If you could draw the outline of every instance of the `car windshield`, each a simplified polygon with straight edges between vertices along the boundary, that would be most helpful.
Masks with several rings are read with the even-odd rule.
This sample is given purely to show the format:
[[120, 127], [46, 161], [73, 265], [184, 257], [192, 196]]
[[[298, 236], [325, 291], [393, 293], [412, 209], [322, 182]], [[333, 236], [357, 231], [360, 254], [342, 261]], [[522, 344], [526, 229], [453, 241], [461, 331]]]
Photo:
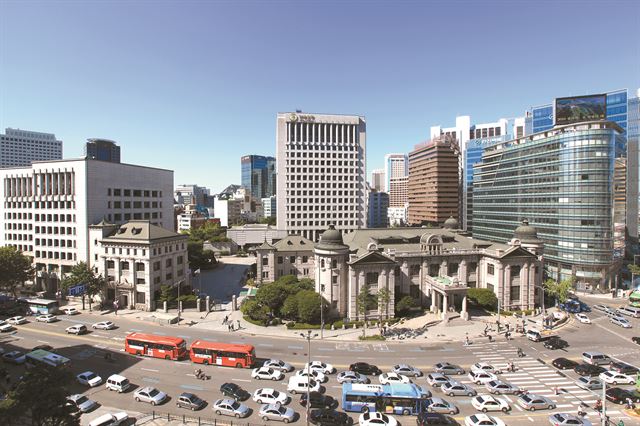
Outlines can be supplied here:
[[286, 408], [281, 406], [281, 407], [278, 408], [278, 412], [281, 414], [285, 414], [286, 412]]
[[76, 404], [82, 404], [87, 401], [88, 401], [88, 398], [84, 395], [76, 399]]
[[525, 402], [529, 402], [533, 399], [530, 396], [525, 394], [521, 397]]
[[236, 401], [234, 401], [231, 406], [234, 410], [236, 410], [240, 408], [240, 403], [239, 403]]
[[92, 373], [88, 374], [86, 376], [87, 381], [88, 380], [90, 380], [96, 377], [96, 374]]
[[159, 394], [159, 391], [158, 390], [154, 388], [155, 389], [150, 390], [148, 394], [149, 394], [149, 396], [153, 397]]
[[276, 397], [277, 397], [281, 394], [276, 390], [274, 390], [271, 392], [271, 396]]

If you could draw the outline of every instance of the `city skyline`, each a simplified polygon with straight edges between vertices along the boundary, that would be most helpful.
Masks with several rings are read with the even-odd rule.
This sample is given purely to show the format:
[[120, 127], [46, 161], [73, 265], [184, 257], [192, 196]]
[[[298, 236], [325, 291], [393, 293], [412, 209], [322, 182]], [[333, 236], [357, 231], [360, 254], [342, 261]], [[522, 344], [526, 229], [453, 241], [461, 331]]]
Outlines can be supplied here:
[[[608, 61], [594, 61], [589, 52], [609, 47], [607, 38], [580, 25], [601, 15], [600, 3], [557, 2], [543, 6], [520, 4], [515, 9], [498, 2], [478, 4], [469, 2], [445, 3], [335, 3], [195, 3], [131, 4], [106, 3], [34, 2], [3, 2], [0, 6], [0, 128], [9, 127], [55, 134], [64, 144], [64, 158], [80, 158], [87, 138], [108, 138], [123, 148], [122, 162], [174, 169], [176, 183], [196, 183], [218, 192], [231, 183], [240, 183], [239, 159], [244, 155], [276, 155], [276, 113], [298, 109], [311, 113], [353, 114], [366, 116], [368, 125], [367, 173], [382, 166], [386, 152], [409, 152], [414, 145], [428, 139], [430, 125], [450, 123], [453, 116], [469, 114], [480, 122], [520, 116], [531, 106], [545, 104], [557, 96], [581, 95], [626, 88], [633, 94], [640, 84], [640, 46], [637, 35], [637, 5], [628, 1], [608, 2], [616, 8], [616, 44], [625, 54], [616, 56], [616, 73], [611, 73]], [[544, 49], [546, 67], [522, 52], [558, 43], [558, 31], [538, 32], [532, 45], [520, 29], [542, 22], [572, 36], [571, 55], [564, 49]], [[299, 52], [294, 72], [280, 60], [284, 49]], [[497, 66], [490, 48], [512, 53]], [[477, 32], [479, 22], [495, 31]], [[325, 22], [331, 22], [332, 31], [324, 31]], [[450, 31], [452, 20], [461, 31]], [[117, 27], [118, 31], [96, 30]]]

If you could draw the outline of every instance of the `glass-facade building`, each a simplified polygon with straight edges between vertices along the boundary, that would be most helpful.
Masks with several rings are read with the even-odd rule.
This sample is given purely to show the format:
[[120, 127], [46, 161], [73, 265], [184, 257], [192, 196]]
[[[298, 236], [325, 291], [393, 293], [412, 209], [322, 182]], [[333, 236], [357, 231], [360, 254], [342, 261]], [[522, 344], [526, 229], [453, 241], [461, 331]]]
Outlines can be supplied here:
[[538, 237], [544, 241], [545, 272], [547, 277], [560, 280], [575, 276], [580, 282], [603, 288], [609, 285], [621, 266], [620, 235], [615, 223], [625, 214], [624, 191], [626, 164], [626, 141], [623, 127], [608, 121], [594, 121], [555, 127], [550, 130], [499, 143], [484, 149], [481, 163], [475, 165], [473, 179], [473, 237], [492, 241], [507, 242], [511, 240], [515, 228], [525, 219], [538, 229]]
[[276, 161], [274, 157], [254, 155], [241, 156], [241, 185], [248, 190], [255, 200], [260, 200], [263, 198], [268, 198], [276, 194], [276, 175], [275, 171]]
[[88, 139], [88, 141], [85, 145], [85, 155], [86, 157], [102, 161], [117, 163], [121, 163], [120, 148], [114, 141], [103, 139]]

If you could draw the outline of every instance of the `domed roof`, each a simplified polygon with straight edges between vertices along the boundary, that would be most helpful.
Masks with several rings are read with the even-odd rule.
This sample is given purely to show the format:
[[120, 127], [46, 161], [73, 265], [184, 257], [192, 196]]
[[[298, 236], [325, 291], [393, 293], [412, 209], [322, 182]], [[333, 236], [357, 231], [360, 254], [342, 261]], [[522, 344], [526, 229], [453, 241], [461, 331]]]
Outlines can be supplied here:
[[514, 232], [514, 238], [518, 239], [522, 242], [538, 242], [540, 241], [537, 236], [537, 231], [535, 227], [529, 225], [528, 219], [524, 219], [521, 225], [516, 228]]
[[348, 246], [344, 245], [342, 235], [340, 231], [335, 229], [335, 225], [331, 224], [328, 229], [321, 234], [318, 242], [315, 247], [321, 249], [329, 250], [346, 248]]
[[446, 229], [454, 229], [454, 230], [458, 229], [458, 221], [452, 216], [451, 216], [444, 222], [443, 227]]

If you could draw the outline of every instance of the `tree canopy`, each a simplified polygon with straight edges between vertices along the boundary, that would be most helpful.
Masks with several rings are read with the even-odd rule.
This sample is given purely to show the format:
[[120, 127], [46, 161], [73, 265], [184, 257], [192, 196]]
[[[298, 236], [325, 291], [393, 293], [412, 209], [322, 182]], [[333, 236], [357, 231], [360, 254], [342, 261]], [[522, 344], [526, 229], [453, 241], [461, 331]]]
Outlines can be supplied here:
[[563, 303], [567, 300], [572, 289], [575, 281], [575, 277], [572, 277], [558, 282], [552, 279], [549, 279], [544, 282], [544, 286], [545, 290], [549, 295], [554, 297], [558, 303]]
[[8, 247], [0, 247], [0, 289], [7, 292], [11, 293], [16, 297], [18, 287], [23, 286], [25, 281], [29, 281], [33, 278], [35, 270], [32, 266], [31, 258], [24, 255], [14, 247], [6, 246]]
[[498, 304], [498, 300], [493, 290], [488, 288], [469, 288], [467, 291], [467, 295], [469, 299], [479, 306], [491, 310], [496, 309]]
[[106, 289], [107, 281], [103, 276], [97, 274], [84, 262], [80, 262], [73, 266], [69, 274], [61, 282], [61, 286], [65, 294], [69, 288], [80, 285], [84, 285], [84, 291], [83, 296], [85, 295], [89, 297], [89, 306], [91, 310], [92, 298], [96, 295], [102, 293]]
[[[263, 321], [269, 317], [280, 317], [295, 321], [314, 323], [318, 322], [320, 315], [320, 296], [315, 292], [314, 281], [307, 278], [299, 279], [292, 275], [286, 275], [274, 282], [260, 285], [253, 300], [248, 300], [243, 303], [242, 308], [243, 314], [256, 321]], [[325, 300], [325, 310], [327, 305]]]

